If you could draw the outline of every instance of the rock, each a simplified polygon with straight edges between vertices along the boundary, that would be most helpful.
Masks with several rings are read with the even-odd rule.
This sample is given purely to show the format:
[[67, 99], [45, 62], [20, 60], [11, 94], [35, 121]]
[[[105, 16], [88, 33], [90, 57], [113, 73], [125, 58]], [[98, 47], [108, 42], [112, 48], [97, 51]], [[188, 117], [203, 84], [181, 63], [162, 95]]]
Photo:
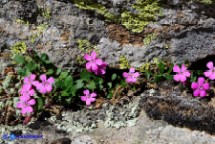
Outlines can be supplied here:
[[83, 135], [79, 136], [73, 139], [71, 144], [98, 144], [95, 139], [91, 136], [87, 135]]
[[66, 138], [62, 138], [55, 140], [49, 144], [71, 144], [71, 139], [64, 137]]

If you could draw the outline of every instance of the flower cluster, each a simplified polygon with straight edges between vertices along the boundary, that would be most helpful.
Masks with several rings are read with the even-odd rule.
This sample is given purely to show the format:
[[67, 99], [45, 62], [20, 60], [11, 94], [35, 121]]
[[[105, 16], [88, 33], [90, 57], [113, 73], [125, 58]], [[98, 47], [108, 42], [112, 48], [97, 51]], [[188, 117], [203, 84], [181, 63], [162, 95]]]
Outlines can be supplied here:
[[20, 95], [22, 95], [18, 98], [21, 100], [17, 103], [17, 108], [20, 108], [21, 110], [22, 115], [24, 115], [29, 114], [33, 112], [33, 108], [32, 106], [36, 104], [34, 97], [35, 93], [35, 89], [34, 91], [33, 86], [37, 88], [36, 89], [41, 93], [44, 94], [51, 91], [52, 89], [52, 85], [54, 82], [54, 78], [50, 77], [47, 81], [46, 75], [44, 74], [43, 73], [40, 77], [41, 83], [40, 82], [35, 80], [36, 79], [36, 75], [35, 74], [31, 74], [28, 76], [24, 77], [23, 83], [24, 83], [22, 87], [21, 86]]
[[90, 72], [92, 72], [96, 74], [97, 75], [104, 75], [106, 72], [107, 63], [102, 61], [102, 59], [97, 58], [97, 55], [95, 51], [94, 51], [89, 55], [90, 54], [85, 54], [84, 57], [84, 59], [88, 61], [86, 64], [86, 69]]
[[[97, 58], [97, 54], [94, 50], [90, 55], [85, 53], [84, 58], [87, 62], [86, 65], [86, 69], [90, 72], [92, 72], [96, 74], [97, 75], [104, 75], [106, 72], [107, 63], [103, 61], [102, 60], [102, 59]], [[123, 77], [126, 78], [126, 82], [129, 84], [135, 83], [140, 74], [137, 72], [135, 72], [135, 68], [131, 67], [128, 73], [126, 72], [123, 73]], [[81, 100], [85, 102], [87, 106], [91, 105], [91, 103], [96, 101], [96, 98], [94, 98], [98, 95], [94, 92], [90, 94], [90, 91], [87, 89], [83, 91], [84, 95], [85, 96], [81, 96]]]
[[[194, 92], [193, 93], [194, 96], [196, 97], [200, 96], [201, 97], [205, 97], [207, 95], [207, 91], [210, 89], [210, 85], [209, 84], [205, 79], [204, 77], [199, 77], [197, 82], [192, 82], [191, 87], [192, 88]], [[191, 74], [190, 73], [187, 69], [184, 64], [183, 64], [181, 68], [177, 65], [176, 64], [173, 68], [173, 72], [175, 72], [178, 74], [174, 75], [174, 80], [177, 81], [184, 83], [185, 83], [187, 78], [190, 77]], [[215, 67], [213, 65], [213, 61], [212, 63], [211, 61], [207, 63], [207, 67], [210, 69], [205, 72], [204, 71], [204, 76], [209, 78], [210, 80], [214, 80], [215, 78]]]

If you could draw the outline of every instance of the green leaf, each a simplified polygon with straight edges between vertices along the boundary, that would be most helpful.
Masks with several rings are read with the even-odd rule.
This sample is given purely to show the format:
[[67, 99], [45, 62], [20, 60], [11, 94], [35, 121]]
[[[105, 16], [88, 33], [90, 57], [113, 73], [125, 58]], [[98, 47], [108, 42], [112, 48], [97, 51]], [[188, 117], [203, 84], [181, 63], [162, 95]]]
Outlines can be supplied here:
[[112, 87], [112, 82], [108, 82], [107, 84], [111, 90]]
[[51, 61], [49, 60], [45, 60], [45, 64], [51, 64]]
[[60, 76], [59, 77], [60, 79], [64, 79], [68, 76], [68, 72], [61, 72]]
[[113, 97], [113, 92], [111, 91], [107, 94], [107, 98], [109, 98], [109, 99]]
[[53, 69], [49, 69], [46, 73], [47, 75], [51, 75], [55, 72], [54, 71]]
[[155, 82], [160, 82], [162, 80], [163, 76], [161, 75], [156, 75], [154, 81]]
[[61, 94], [62, 97], [66, 96], [70, 96], [70, 94], [66, 91], [62, 91]]
[[21, 55], [17, 54], [19, 55], [17, 55], [14, 57], [14, 61], [18, 64], [24, 64], [25, 62], [25, 58]]
[[57, 88], [61, 88], [62, 86], [62, 81], [58, 79], [55, 79], [55, 85]]
[[59, 75], [61, 73], [62, 69], [60, 68], [58, 68], [56, 72], [56, 75]]
[[91, 75], [92, 77], [91, 73], [88, 72], [84, 70], [84, 72], [83, 70], [80, 74], [81, 79], [88, 82], [91, 80]]
[[111, 80], [113, 81], [117, 78], [117, 74], [115, 72], [113, 75], [112, 73]]
[[32, 61], [28, 63], [27, 63], [25, 67], [26, 67], [26, 70], [27, 68], [30, 72], [36, 69], [37, 68], [37, 64]]
[[80, 89], [84, 87], [84, 84], [82, 79], [78, 80], [76, 82], [76, 89]]
[[147, 70], [145, 71], [146, 77], [148, 80], [152, 74], [150, 71]]
[[48, 60], [48, 55], [44, 53], [42, 53], [41, 56], [41, 60], [44, 61]]
[[121, 80], [120, 84], [122, 87], [126, 87], [127, 85], [126, 81], [125, 80]]
[[75, 97], [76, 93], [77, 90], [75, 86], [71, 86], [70, 90], [70, 94], [71, 93], [73, 97], [74, 95]]
[[203, 71], [201, 70], [197, 70], [197, 75], [202, 75]]
[[165, 75], [164, 77], [168, 80], [173, 80], [173, 76], [169, 74], [170, 75]]
[[158, 65], [158, 67], [160, 71], [161, 74], [163, 74], [165, 69], [165, 66], [163, 62], [160, 62]]
[[25, 69], [24, 69], [20, 67], [19, 67], [17, 71], [19, 75], [23, 76], [27, 76], [26, 75]]
[[73, 79], [71, 75], [70, 75], [65, 79], [65, 83], [64, 81], [65, 86], [72, 85], [73, 83]]
[[91, 81], [87, 86], [87, 88], [91, 89], [89, 90], [94, 90], [96, 87], [96, 83], [93, 81]]
[[37, 99], [37, 109], [38, 111], [42, 111], [43, 109], [44, 103], [42, 98], [40, 97], [38, 98]]

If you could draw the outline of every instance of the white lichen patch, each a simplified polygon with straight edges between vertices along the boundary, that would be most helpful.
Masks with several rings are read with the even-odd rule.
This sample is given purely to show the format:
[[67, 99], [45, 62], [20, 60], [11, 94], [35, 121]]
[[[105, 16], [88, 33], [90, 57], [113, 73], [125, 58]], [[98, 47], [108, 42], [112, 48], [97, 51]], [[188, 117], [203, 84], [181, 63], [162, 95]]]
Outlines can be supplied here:
[[98, 110], [94, 110], [84, 109], [80, 111], [74, 112], [66, 111], [68, 112], [63, 112], [62, 115], [63, 117], [61, 121], [56, 121], [55, 118], [51, 118], [52, 122], [56, 126], [58, 130], [62, 130], [68, 132], [77, 132], [75, 133], [84, 132], [89, 132], [96, 128], [97, 128], [97, 124], [99, 121], [103, 121], [105, 127], [117, 128], [118, 129], [122, 127], [129, 127], [134, 126], [137, 122], [137, 115], [138, 117], [140, 111], [139, 104], [139, 98], [135, 98], [133, 101], [128, 104], [121, 105], [117, 104], [116, 105], [104, 104], [102, 108]]

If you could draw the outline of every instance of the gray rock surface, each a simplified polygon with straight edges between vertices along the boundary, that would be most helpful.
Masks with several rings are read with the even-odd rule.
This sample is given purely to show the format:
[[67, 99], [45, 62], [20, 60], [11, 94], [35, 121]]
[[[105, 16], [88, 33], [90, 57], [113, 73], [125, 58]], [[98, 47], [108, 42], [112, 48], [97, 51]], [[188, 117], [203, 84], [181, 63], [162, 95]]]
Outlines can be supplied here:
[[[162, 8], [162, 12], [163, 16], [158, 18], [156, 24], [150, 23], [140, 35], [144, 38], [147, 33], [157, 33], [157, 38], [148, 45], [141, 45], [137, 46], [130, 44], [121, 44], [115, 40], [111, 40], [106, 26], [109, 25], [103, 19], [94, 14], [77, 8], [71, 2], [64, 0], [54, 0], [50, 1], [40, 0], [23, 1], [7, 0], [1, 1], [0, 16], [0, 47], [1, 51], [8, 51], [10, 46], [14, 44], [17, 41], [25, 41], [28, 47], [34, 48], [40, 52], [45, 52], [50, 56], [52, 61], [58, 66], [72, 70], [77, 69], [77, 55], [80, 55], [80, 51], [77, 47], [77, 39], [86, 39], [97, 46], [100, 51], [102, 58], [114, 67], [119, 64], [119, 55], [125, 55], [132, 65], [138, 67], [144, 63], [144, 62], [152, 60], [153, 57], [168, 58], [177, 63], [182, 63], [186, 60], [193, 62], [208, 55], [214, 54], [214, 26], [215, 24], [214, 5], [206, 5], [202, 3], [194, 3], [181, 0], [177, 0], [165, 3]], [[123, 8], [128, 10], [135, 1], [115, 0], [104, 1], [98, 0], [97, 2], [101, 3], [116, 14]], [[16, 21], [20, 19], [29, 20], [29, 24], [21, 24]], [[46, 27], [38, 34], [38, 27], [45, 23]], [[165, 48], [168, 44], [169, 49]], [[3, 49], [6, 45], [7, 49]], [[57, 57], [59, 55], [62, 57]]]

